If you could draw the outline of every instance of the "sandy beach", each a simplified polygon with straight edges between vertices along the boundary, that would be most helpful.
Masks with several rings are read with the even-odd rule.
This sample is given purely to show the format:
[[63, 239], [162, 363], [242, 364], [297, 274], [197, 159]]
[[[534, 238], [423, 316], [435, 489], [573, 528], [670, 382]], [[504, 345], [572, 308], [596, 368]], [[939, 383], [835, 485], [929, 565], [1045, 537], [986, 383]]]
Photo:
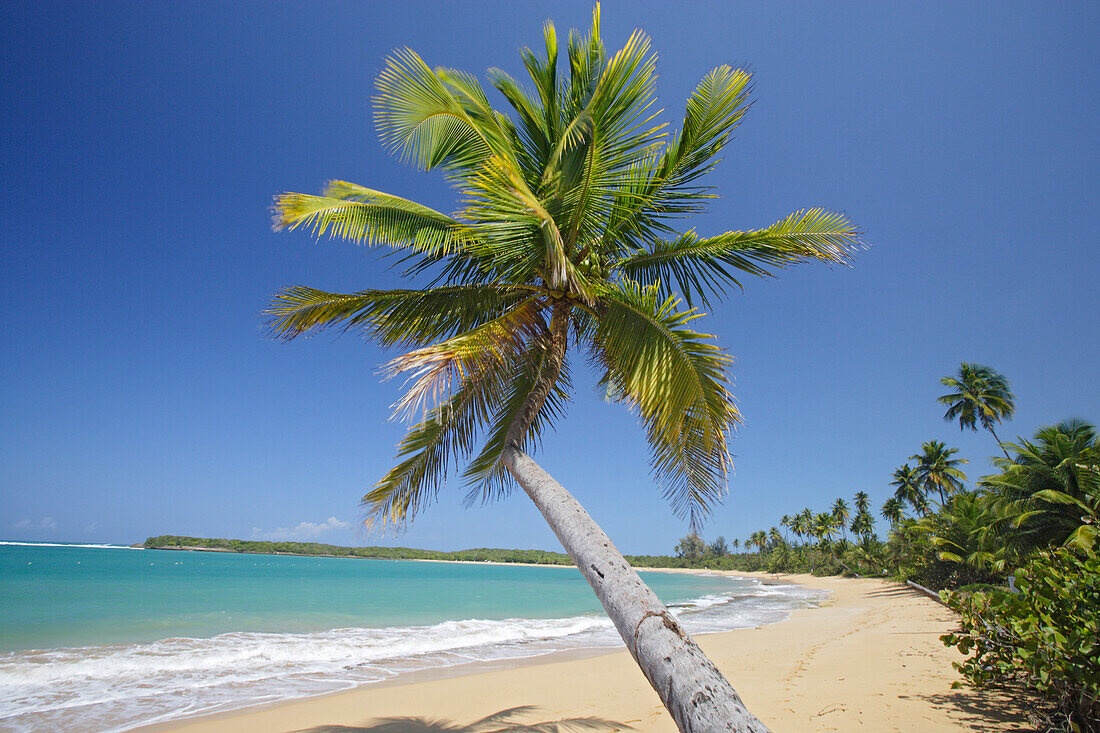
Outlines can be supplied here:
[[[821, 607], [796, 611], [788, 620], [764, 627], [698, 636], [698, 642], [737, 688], [749, 708], [774, 731], [994, 731], [1027, 730], [1022, 713], [1004, 698], [967, 689], [951, 690], [957, 675], [950, 664], [959, 654], [944, 647], [937, 637], [953, 628], [953, 614], [943, 606], [896, 583], [873, 579], [818, 578], [799, 575], [778, 578], [833, 594]], [[594, 716], [609, 721], [604, 730], [634, 729], [656, 733], [672, 733], [677, 730], [653, 691], [625, 650], [587, 657], [551, 655], [517, 667], [387, 686], [370, 686], [320, 697], [268, 705], [239, 712], [144, 727], [138, 730], [183, 733], [306, 731], [313, 733], [404, 733], [466, 730], [468, 723], [511, 708], [532, 707], [518, 717], [528, 724]]]

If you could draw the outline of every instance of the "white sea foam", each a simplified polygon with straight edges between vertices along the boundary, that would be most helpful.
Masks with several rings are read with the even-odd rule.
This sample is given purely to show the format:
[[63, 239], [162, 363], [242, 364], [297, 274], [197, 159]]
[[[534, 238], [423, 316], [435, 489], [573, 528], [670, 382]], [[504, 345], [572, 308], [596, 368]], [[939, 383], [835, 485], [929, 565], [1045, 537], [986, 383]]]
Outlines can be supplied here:
[[54, 547], [77, 548], [112, 549], [145, 549], [142, 547], [123, 546], [107, 544], [81, 544], [59, 543], [26, 542], [14, 541], [0, 541], [0, 546]]
[[[570, 648], [618, 646], [621, 642], [607, 617], [588, 615], [566, 618], [449, 621], [429, 626], [336, 629], [317, 633], [230, 633], [208, 638], [172, 638], [151, 643], [104, 646], [0, 654], [0, 729], [15, 731], [62, 730], [73, 731], [121, 731], [140, 724], [219, 711], [280, 699], [320, 694], [378, 681], [425, 668], [531, 656]], [[793, 608], [813, 604], [820, 595], [794, 586], [754, 585], [726, 594], [712, 594], [673, 606], [673, 611], [691, 634], [757, 626], [782, 620]]]

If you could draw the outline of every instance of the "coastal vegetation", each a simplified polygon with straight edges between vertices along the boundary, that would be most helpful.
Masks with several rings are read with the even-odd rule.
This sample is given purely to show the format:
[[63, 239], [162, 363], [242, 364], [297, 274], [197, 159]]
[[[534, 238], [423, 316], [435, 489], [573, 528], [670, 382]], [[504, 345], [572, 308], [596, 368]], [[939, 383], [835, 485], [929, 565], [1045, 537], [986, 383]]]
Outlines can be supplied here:
[[353, 330], [386, 347], [412, 348], [387, 364], [386, 373], [409, 380], [395, 410], [413, 424], [398, 449], [398, 462], [363, 498], [370, 526], [405, 525], [431, 502], [453, 469], [461, 472], [472, 500], [492, 500], [520, 486], [535, 503], [602, 603], [628, 648], [681, 730], [764, 730], [732, 688], [574, 498], [527, 455], [561, 418], [572, 393], [570, 350], [583, 352], [609, 399], [637, 412], [651, 450], [653, 473], [675, 512], [695, 527], [724, 494], [731, 461], [726, 440], [740, 417], [728, 387], [730, 357], [695, 327], [700, 311], [750, 275], [764, 277], [801, 262], [845, 263], [859, 238], [845, 216], [818, 209], [800, 210], [763, 229], [703, 235], [684, 223], [715, 195], [703, 182], [750, 105], [751, 74], [722, 64], [706, 75], [690, 96], [679, 131], [671, 135], [655, 108], [656, 57], [646, 34], [636, 30], [621, 50], [609, 55], [601, 37], [598, 4], [588, 33], [571, 31], [560, 62], [557, 30], [546, 23], [543, 52], [523, 50], [526, 84], [495, 68], [489, 80], [508, 105], [507, 112], [493, 108], [484, 88], [469, 74], [428, 64], [409, 48], [392, 54], [378, 78], [374, 117], [384, 144], [397, 156], [426, 170], [442, 170], [458, 192], [461, 208], [451, 216], [395, 195], [341, 181], [331, 182], [321, 196], [284, 192], [274, 200], [276, 229], [307, 228], [364, 245], [388, 245], [398, 252], [391, 262], [422, 288], [336, 294], [301, 285], [279, 293], [268, 312], [272, 332], [285, 340], [331, 328]]
[[795, 539], [774, 527], [749, 534], [743, 545], [754, 552], [731, 555], [712, 552], [703, 539], [692, 532], [677, 545], [676, 558], [683, 566], [771, 572], [885, 576], [935, 589], [960, 616], [960, 630], [941, 639], [969, 657], [955, 665], [969, 683], [979, 686], [1025, 687], [1036, 696], [1035, 724], [1045, 730], [1100, 732], [1100, 566], [1097, 554], [1097, 533], [1100, 528], [1100, 453], [1095, 426], [1077, 418], [1039, 428], [1032, 438], [1002, 443], [992, 426], [1012, 416], [1015, 401], [1004, 376], [986, 366], [963, 363], [957, 376], [940, 380], [955, 391], [938, 399], [949, 406], [945, 419], [958, 420], [961, 428], [985, 427], [994, 437], [1003, 455], [989, 458], [997, 472], [980, 477], [973, 488], [967, 488], [966, 461], [942, 441], [928, 441], [885, 481], [893, 490], [880, 509], [890, 528], [885, 541], [875, 534], [867, 492], [858, 491], [853, 498], [854, 516], [842, 497], [821, 511], [805, 508], [778, 521]]
[[406, 559], [444, 561], [518, 563], [562, 565], [571, 565], [572, 561], [563, 553], [540, 550], [477, 548], [454, 551], [437, 551], [400, 547], [383, 547], [379, 546], [351, 547], [309, 542], [248, 540], [161, 535], [147, 538], [143, 544], [146, 549], [195, 550], [204, 550], [264, 554], [283, 554], [309, 556], [340, 557], [371, 559]]

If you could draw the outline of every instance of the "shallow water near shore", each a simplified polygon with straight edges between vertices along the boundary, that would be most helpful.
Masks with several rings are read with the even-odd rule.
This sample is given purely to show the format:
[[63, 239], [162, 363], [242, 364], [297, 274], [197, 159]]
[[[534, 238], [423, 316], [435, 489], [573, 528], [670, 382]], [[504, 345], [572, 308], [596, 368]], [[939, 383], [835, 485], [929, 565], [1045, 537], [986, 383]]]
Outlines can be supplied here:
[[[618, 646], [622, 644], [585, 581], [574, 568], [512, 566], [145, 550], [122, 548], [2, 544], [0, 548], [0, 728], [16, 731], [58, 730], [89, 731], [124, 730], [142, 724], [340, 690], [436, 667], [528, 657], [568, 649]], [[717, 632], [781, 621], [793, 609], [815, 604], [822, 594], [789, 585], [766, 586], [750, 578], [653, 572], [643, 576], [691, 633]]]

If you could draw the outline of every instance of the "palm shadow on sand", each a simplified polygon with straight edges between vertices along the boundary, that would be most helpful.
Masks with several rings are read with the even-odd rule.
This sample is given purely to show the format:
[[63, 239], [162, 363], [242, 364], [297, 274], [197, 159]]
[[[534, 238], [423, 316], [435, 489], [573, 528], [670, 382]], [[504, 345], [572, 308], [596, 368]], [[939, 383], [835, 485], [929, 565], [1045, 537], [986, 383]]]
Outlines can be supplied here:
[[534, 706], [521, 706], [503, 710], [467, 724], [462, 724], [451, 721], [413, 716], [378, 718], [362, 726], [324, 725], [301, 730], [296, 733], [567, 733], [589, 731], [612, 731], [633, 730], [628, 724], [596, 717], [582, 717], [540, 722], [522, 722], [517, 719], [539, 710]]

